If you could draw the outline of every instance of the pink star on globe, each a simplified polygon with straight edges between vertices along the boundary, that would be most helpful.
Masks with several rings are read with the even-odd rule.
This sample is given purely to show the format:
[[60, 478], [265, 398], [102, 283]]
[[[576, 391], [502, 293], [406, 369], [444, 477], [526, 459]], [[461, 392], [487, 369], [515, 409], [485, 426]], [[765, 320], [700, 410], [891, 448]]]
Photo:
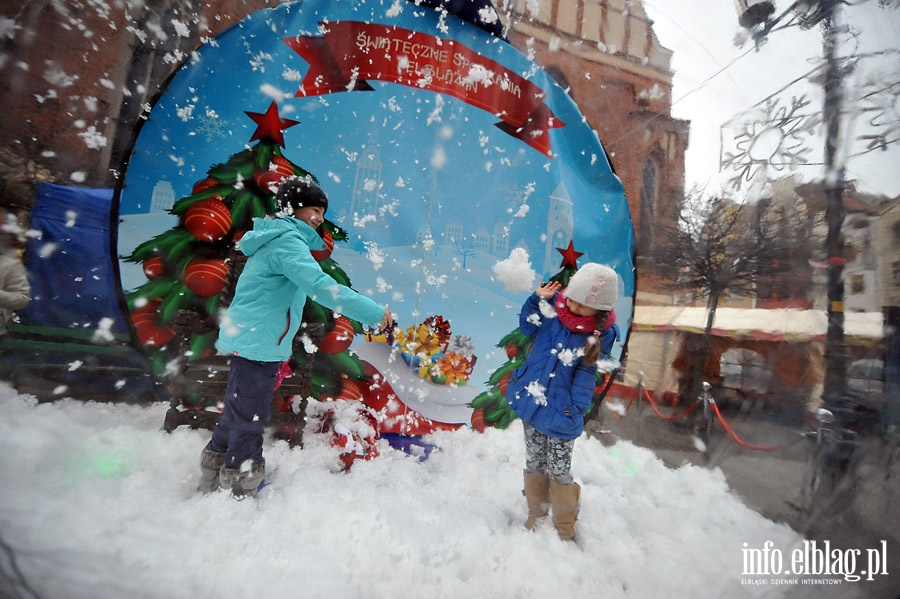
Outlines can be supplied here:
[[250, 140], [250, 142], [268, 137], [277, 143], [282, 147], [285, 147], [283, 131], [299, 123], [299, 121], [281, 118], [279, 115], [276, 103], [273, 101], [264, 114], [244, 111], [258, 125]]
[[583, 252], [578, 252], [574, 250], [573, 242], [570, 240], [567, 249], [554, 248], [564, 257], [560, 266], [562, 268], [569, 266], [574, 269], [578, 269], [577, 262], [578, 258], [583, 255]]

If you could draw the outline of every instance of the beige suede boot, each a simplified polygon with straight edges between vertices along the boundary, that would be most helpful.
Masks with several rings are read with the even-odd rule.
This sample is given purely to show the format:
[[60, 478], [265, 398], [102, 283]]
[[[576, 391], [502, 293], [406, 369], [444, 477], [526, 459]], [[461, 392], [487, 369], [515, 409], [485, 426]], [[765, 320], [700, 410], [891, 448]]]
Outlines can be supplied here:
[[522, 492], [526, 499], [528, 510], [528, 517], [525, 524], [526, 530], [533, 530], [539, 519], [548, 516], [550, 505], [550, 493], [549, 488], [550, 480], [548, 474], [544, 473], [534, 473], [525, 471], [524, 474], [524, 487]]
[[574, 525], [578, 516], [580, 496], [580, 486], [576, 483], [563, 485], [551, 480], [549, 487], [552, 510], [552, 519], [561, 540], [575, 541], [575, 532]]

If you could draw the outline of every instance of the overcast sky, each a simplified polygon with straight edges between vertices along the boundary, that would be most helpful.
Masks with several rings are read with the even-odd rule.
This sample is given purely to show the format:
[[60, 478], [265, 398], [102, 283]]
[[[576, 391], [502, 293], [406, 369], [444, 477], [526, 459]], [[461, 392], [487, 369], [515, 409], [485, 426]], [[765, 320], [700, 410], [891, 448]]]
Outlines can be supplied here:
[[[788, 85], [822, 63], [822, 31], [817, 26], [809, 30], [793, 27], [771, 33], [767, 43], [757, 51], [750, 40], [741, 47], [735, 45], [735, 36], [743, 31], [738, 24], [733, 0], [643, 0], [660, 43], [674, 51], [672, 66], [674, 70], [673, 116], [691, 121], [689, 145], [686, 164], [688, 186], [698, 182], [718, 189], [735, 171], [719, 172], [720, 139], [724, 137], [726, 145], [749, 119], [742, 119], [722, 132], [722, 125], [776, 93], [783, 107], [794, 97], [806, 92], [810, 103], [802, 113], [821, 113], [822, 99], [820, 84], [799, 83]], [[900, 36], [900, 8], [881, 9], [876, 0], [867, 0], [864, 4], [842, 9], [843, 20], [856, 35], [846, 35], [838, 53], [859, 55], [892, 49], [893, 53], [882, 57], [861, 59], [854, 75], [845, 82], [849, 96], [872, 74], [877, 73], [881, 82], [895, 82], [893, 93], [883, 93], [868, 101], [847, 103], [857, 116], [844, 121], [850, 125], [848, 140], [873, 131], [867, 123], [875, 117], [880, 132], [895, 140], [900, 136], [900, 90], [896, 86], [900, 78], [900, 57], [897, 53]], [[853, 156], [865, 150], [866, 143], [857, 141], [846, 146], [846, 179], [856, 179], [861, 191], [897, 196], [900, 192], [900, 140], [886, 150]], [[804, 146], [813, 148], [806, 157], [811, 164], [796, 170], [803, 181], [822, 178], [822, 139], [805, 137]], [[786, 0], [776, 3], [776, 16], [791, 4]], [[788, 172], [769, 169], [768, 178], [782, 176]], [[884, 108], [861, 112], [859, 108], [878, 108]]]

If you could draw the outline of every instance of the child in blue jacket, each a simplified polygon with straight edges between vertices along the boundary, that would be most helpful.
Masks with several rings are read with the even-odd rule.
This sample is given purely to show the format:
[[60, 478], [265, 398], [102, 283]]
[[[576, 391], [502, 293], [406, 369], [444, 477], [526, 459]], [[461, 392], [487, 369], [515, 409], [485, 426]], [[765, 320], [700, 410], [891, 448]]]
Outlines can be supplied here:
[[530, 530], [552, 509], [552, 519], [561, 540], [575, 540], [574, 526], [579, 508], [580, 488], [570, 473], [572, 450], [584, 427], [584, 415], [590, 407], [596, 383], [597, 361], [608, 356], [617, 336], [613, 309], [618, 293], [618, 277], [614, 270], [604, 265], [589, 263], [582, 266], [570, 279], [564, 290], [558, 282], [542, 283], [524, 304], [519, 319], [519, 329], [525, 335], [535, 339], [524, 363], [511, 373], [506, 393], [507, 402], [523, 422], [526, 451], [523, 492], [530, 512], [525, 526]]
[[239, 249], [249, 257], [236, 286], [234, 297], [222, 321], [216, 346], [218, 351], [231, 356], [229, 376], [225, 392], [223, 415], [201, 455], [201, 490], [210, 491], [222, 487], [239, 496], [254, 493], [266, 473], [263, 451], [264, 430], [269, 420], [276, 378], [280, 365], [292, 356], [293, 339], [300, 326], [304, 306], [308, 297], [333, 310], [368, 325], [386, 328], [393, 322], [389, 309], [337, 282], [322, 270], [309, 251], [321, 249], [324, 243], [315, 229], [323, 223], [328, 201], [322, 189], [308, 178], [292, 177], [285, 180], [276, 193], [277, 214], [275, 218], [254, 219], [253, 229], [240, 238]]

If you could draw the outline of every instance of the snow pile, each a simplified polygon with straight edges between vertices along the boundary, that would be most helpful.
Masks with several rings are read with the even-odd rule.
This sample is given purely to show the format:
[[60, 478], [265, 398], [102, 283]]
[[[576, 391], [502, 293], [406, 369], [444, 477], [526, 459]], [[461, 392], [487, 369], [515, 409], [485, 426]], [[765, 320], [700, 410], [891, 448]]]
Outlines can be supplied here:
[[[40, 597], [74, 599], [241, 597], [553, 597], [780, 597], [781, 587], [741, 585], [743, 543], [759, 548], [767, 540], [786, 550], [802, 540], [789, 529], [764, 519], [729, 493], [722, 473], [693, 467], [669, 470], [649, 451], [623, 442], [608, 448], [586, 436], [576, 443], [572, 472], [583, 486], [578, 545], [561, 543], [547, 522], [534, 533], [524, 532], [524, 501], [520, 493], [524, 455], [521, 425], [479, 434], [465, 428], [428, 437], [439, 448], [421, 462], [382, 443], [380, 458], [355, 464], [349, 474], [337, 474], [337, 454], [325, 435], [307, 434], [305, 448], [291, 450], [285, 442], [267, 441], [266, 455], [275, 480], [256, 500], [235, 501], [225, 494], [195, 495], [198, 456], [210, 433], [182, 428], [170, 434], [160, 430], [167, 405], [135, 406], [62, 401], [41, 405], [1, 384], [0, 483], [5, 492], [0, 506], [0, 533], [31, 589]], [[2, 570], [12, 572], [10, 556], [5, 556]]]

